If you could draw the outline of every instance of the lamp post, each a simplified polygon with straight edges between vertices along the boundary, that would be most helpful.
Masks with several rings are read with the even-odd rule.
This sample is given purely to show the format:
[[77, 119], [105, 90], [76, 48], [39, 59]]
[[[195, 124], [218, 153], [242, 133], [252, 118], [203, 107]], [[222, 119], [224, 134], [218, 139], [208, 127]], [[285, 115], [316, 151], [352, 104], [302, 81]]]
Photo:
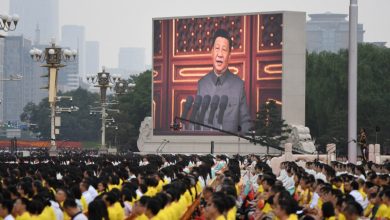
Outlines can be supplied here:
[[127, 92], [131, 91], [135, 86], [135, 84], [133, 83], [128, 83], [126, 80], [122, 79], [122, 80], [117, 81], [114, 88], [116, 95], [122, 95], [126, 93]]
[[0, 30], [7, 32], [9, 31], [13, 31], [15, 30], [19, 20], [19, 16], [16, 14], [12, 15], [14, 16], [6, 15], [1, 15], [0, 13]]
[[51, 142], [51, 146], [49, 152], [49, 156], [57, 156], [58, 154], [56, 145], [55, 120], [56, 115], [57, 87], [57, 78], [59, 69], [67, 65], [63, 64], [76, 59], [77, 51], [75, 50], [64, 49], [60, 47], [56, 46], [53, 39], [50, 47], [45, 48], [44, 52], [39, 49], [35, 48], [31, 49], [30, 52], [31, 57], [34, 61], [44, 63], [42, 62], [47, 62], [40, 67], [48, 67], [48, 75], [49, 83], [48, 87], [49, 95], [48, 99], [51, 111], [50, 115], [51, 123], [50, 138]]
[[[357, 37], [358, 15], [358, 0], [350, 0], [349, 23], [349, 56], [348, 91], [348, 140], [357, 140], [357, 51]], [[356, 142], [350, 141], [348, 144], [348, 162], [356, 164], [357, 160], [357, 146]]]
[[88, 75], [87, 77], [87, 81], [95, 86], [100, 88], [100, 95], [101, 95], [100, 99], [101, 111], [94, 111], [97, 113], [101, 113], [102, 117], [101, 136], [101, 145], [99, 150], [99, 154], [107, 153], [108, 151], [106, 144], [105, 135], [106, 137], [106, 123], [108, 114], [107, 112], [107, 108], [109, 103], [107, 103], [107, 88], [112, 88], [114, 82], [115, 84], [121, 80], [121, 76], [115, 74], [111, 75], [110, 73], [106, 72], [104, 67], [103, 66], [103, 70], [95, 75]]

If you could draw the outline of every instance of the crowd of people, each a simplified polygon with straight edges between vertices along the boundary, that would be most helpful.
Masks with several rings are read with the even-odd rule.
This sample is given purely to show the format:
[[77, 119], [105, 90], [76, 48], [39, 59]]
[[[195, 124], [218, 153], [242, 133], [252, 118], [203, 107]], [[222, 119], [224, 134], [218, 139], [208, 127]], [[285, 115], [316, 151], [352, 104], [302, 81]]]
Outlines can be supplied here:
[[73, 153], [59, 157], [52, 158], [45, 156], [18, 158], [11, 156], [0, 156], [0, 219], [9, 220], [15, 219], [20, 220], [34, 219], [45, 220], [94, 220], [153, 219], [164, 220], [187, 219], [204, 219], [231, 220], [235, 219], [322, 220], [390, 219], [390, 163], [376, 164], [370, 162], [359, 165], [339, 162], [334, 162], [328, 165], [318, 161], [306, 162], [302, 167], [296, 162], [282, 162], [279, 169], [272, 169], [267, 161], [256, 155], [241, 156], [211, 155], [144, 155], [132, 154], [119, 156], [109, 155], [99, 157], [91, 155]]

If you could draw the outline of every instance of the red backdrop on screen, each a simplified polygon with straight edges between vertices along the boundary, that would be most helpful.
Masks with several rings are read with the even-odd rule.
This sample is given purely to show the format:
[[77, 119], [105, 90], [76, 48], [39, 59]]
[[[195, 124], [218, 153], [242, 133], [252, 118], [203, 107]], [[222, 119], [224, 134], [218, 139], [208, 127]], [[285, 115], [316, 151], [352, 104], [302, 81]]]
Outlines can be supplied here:
[[160, 20], [154, 20], [153, 25], [154, 30], [153, 41], [153, 97], [152, 110], [155, 135], [180, 134], [188, 134], [188, 132], [171, 131], [170, 126], [176, 116], [180, 116], [183, 109], [187, 95], [196, 95], [198, 80], [212, 70], [211, 50], [214, 32], [220, 28], [228, 30], [233, 41], [233, 47], [229, 64], [229, 70], [245, 81], [247, 100], [253, 120], [262, 103], [269, 99], [274, 99], [281, 105], [282, 71], [282, 32], [283, 18], [282, 14], [259, 14], [255, 15], [191, 18]]

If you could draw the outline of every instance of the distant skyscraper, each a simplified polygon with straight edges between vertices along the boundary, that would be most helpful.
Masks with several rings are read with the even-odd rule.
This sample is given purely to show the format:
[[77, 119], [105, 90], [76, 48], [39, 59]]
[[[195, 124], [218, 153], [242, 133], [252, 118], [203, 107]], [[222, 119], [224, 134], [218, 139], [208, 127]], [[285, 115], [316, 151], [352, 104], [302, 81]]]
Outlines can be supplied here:
[[119, 63], [118, 68], [127, 70], [129, 74], [134, 74], [139, 73], [145, 70], [145, 48], [127, 47], [125, 48], [120, 48], [119, 55]]
[[4, 113], [4, 122], [11, 121], [13, 122], [20, 121], [20, 115], [23, 111], [23, 109], [27, 103], [35, 100], [35, 95], [40, 85], [37, 85], [36, 80], [40, 76], [36, 76], [33, 72], [33, 62], [29, 54], [29, 50], [31, 49], [31, 41], [23, 38], [23, 36], [8, 36], [5, 40], [5, 52], [6, 56], [4, 58], [4, 76], [8, 76], [18, 74], [23, 76], [22, 80], [18, 81], [9, 81], [3, 82], [4, 88], [4, 95], [2, 105]]
[[96, 74], [99, 70], [100, 65], [99, 62], [99, 42], [95, 41], [86, 41], [85, 47], [86, 49], [85, 57], [86, 61], [86, 74]]
[[72, 25], [66, 25], [62, 27], [62, 33], [61, 46], [64, 47], [69, 47], [72, 49], [76, 49], [78, 52], [78, 62], [79, 66], [78, 69], [80, 78], [85, 76], [85, 30], [84, 26]]
[[[308, 51], [311, 52], [316, 51], [314, 52], [326, 51], [337, 52], [341, 49], [345, 49], [348, 48], [349, 36], [349, 23], [347, 19], [348, 14], [335, 14], [327, 12], [328, 13], [316, 14], [309, 14], [310, 20], [306, 24], [306, 31], [307, 37], [306, 42]], [[358, 42], [363, 42], [363, 38], [364, 32], [362, 24], [358, 24], [358, 33], [357, 38]]]
[[59, 40], [59, 4], [58, 0], [10, 0], [10, 14], [18, 14], [20, 17], [20, 21], [16, 30], [11, 34], [18, 35], [23, 34], [26, 39], [33, 40], [35, 32], [36, 26], [39, 25], [41, 33], [41, 43], [46, 44], [50, 42], [53, 37]]
[[61, 68], [58, 74], [58, 82], [57, 80], [58, 90], [59, 90], [63, 92], [67, 92], [73, 90], [78, 89], [80, 85], [80, 81], [79, 68], [78, 70], [79, 65], [77, 59], [74, 61], [68, 62], [65, 67]]

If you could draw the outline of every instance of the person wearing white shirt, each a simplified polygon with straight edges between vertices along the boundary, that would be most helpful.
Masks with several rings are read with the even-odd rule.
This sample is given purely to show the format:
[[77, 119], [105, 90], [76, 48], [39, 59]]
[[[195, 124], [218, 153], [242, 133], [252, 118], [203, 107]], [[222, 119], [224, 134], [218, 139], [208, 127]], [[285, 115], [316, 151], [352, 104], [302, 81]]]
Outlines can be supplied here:
[[367, 209], [366, 208], [368, 205], [368, 201], [364, 199], [362, 195], [358, 190], [359, 190], [359, 186], [357, 182], [355, 181], [354, 180], [351, 184], [352, 191], [349, 193], [353, 198], [354, 196], [355, 201], [361, 205], [363, 209]]
[[277, 176], [277, 180], [282, 181], [282, 182], [286, 179], [288, 175], [287, 174], [286, 167], [287, 169], [287, 162], [282, 162], [280, 165], [280, 172], [278, 178]]
[[309, 208], [313, 208], [312, 209], [316, 207], [318, 203], [320, 197], [318, 193], [316, 192], [314, 192], [313, 195], [312, 199], [309, 206], [311, 207]]
[[286, 177], [283, 181], [283, 185], [288, 192], [289, 192], [292, 196], [295, 190], [295, 186], [294, 175], [291, 169], [291, 168], [287, 171], [287, 175]]
[[61, 209], [59, 204], [56, 202], [52, 200], [50, 200], [51, 206], [52, 207], [53, 207], [57, 220], [63, 220], [64, 218], [63, 213]]
[[3, 219], [6, 220], [14, 220], [15, 218], [10, 214], [8, 215]]
[[72, 220], [87, 220], [89, 219], [85, 216], [77, 205], [75, 200], [73, 199], [66, 199], [63, 206], [64, 207], [64, 211], [70, 216]]
[[88, 190], [89, 186], [88, 183], [84, 182], [81, 182], [79, 187], [81, 192], [82, 192], [82, 195], [85, 199], [88, 205], [93, 199], [94, 199], [90, 192]]
[[88, 190], [88, 191], [90, 194], [92, 198], [93, 201], [98, 195], [98, 193], [96, 189], [91, 185], [89, 185]]
[[148, 165], [149, 163], [146, 157], [144, 157], [142, 161], [140, 161], [139, 165], [142, 166]]
[[321, 172], [320, 172], [315, 175], [315, 179], [320, 179], [324, 181], [325, 183], [328, 182], [325, 175]]
[[313, 170], [313, 163], [311, 162], [307, 162], [306, 165], [305, 172], [309, 174], [310, 175], [311, 175], [315, 176], [316, 174], [315, 170]]
[[1, 217], [5, 220], [14, 220], [14, 217], [12, 215], [12, 211], [14, 204], [11, 200], [4, 200], [0, 202], [0, 217]]

